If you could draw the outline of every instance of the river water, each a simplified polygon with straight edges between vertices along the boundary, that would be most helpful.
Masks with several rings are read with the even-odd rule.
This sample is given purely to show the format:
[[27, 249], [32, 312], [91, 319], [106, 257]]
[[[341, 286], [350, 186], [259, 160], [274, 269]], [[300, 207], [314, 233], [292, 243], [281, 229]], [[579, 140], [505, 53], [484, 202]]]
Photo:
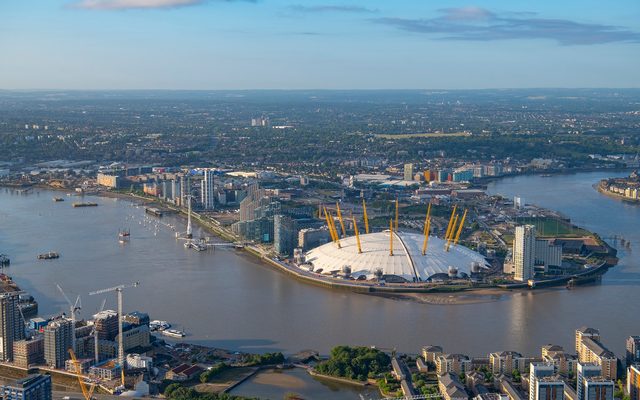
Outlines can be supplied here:
[[[188, 332], [190, 342], [249, 352], [280, 351], [292, 353], [305, 349], [314, 349], [326, 354], [337, 344], [362, 344], [416, 353], [425, 344], [440, 344], [449, 352], [461, 352], [476, 356], [499, 350], [515, 350], [532, 355], [539, 354], [541, 344], [556, 343], [572, 349], [575, 329], [583, 324], [599, 328], [608, 347], [619, 355], [623, 355], [626, 335], [640, 334], [640, 234], [638, 230], [640, 207], [609, 198], [596, 192], [591, 185], [611, 173], [601, 172], [549, 177], [527, 176], [504, 179], [491, 184], [488, 190], [508, 196], [520, 195], [528, 202], [556, 209], [605, 237], [620, 235], [632, 242], [631, 251], [620, 250], [621, 263], [605, 275], [602, 284], [568, 290], [561, 288], [506, 295], [497, 301], [459, 305], [430, 305], [330, 290], [298, 282], [234, 249], [220, 248], [210, 253], [185, 249], [168, 224], [184, 229], [184, 221], [174, 215], [159, 219], [146, 216], [143, 209], [126, 200], [94, 197], [85, 200], [99, 202], [99, 207], [71, 208], [74, 197], [58, 203], [52, 202], [55, 192], [40, 190], [25, 196], [0, 188], [0, 253], [10, 254], [12, 265], [4, 271], [39, 301], [42, 316], [62, 312], [67, 305], [54, 284], [59, 283], [71, 298], [82, 295], [82, 317], [91, 317], [105, 296], [87, 296], [90, 291], [140, 280], [141, 286], [125, 290], [125, 311], [141, 310], [149, 313], [152, 319], [163, 319]], [[131, 228], [132, 240], [123, 246], [117, 242], [119, 228]], [[35, 255], [47, 251], [61, 252], [61, 259], [38, 262]], [[107, 307], [115, 308], [115, 295], [107, 294]]]

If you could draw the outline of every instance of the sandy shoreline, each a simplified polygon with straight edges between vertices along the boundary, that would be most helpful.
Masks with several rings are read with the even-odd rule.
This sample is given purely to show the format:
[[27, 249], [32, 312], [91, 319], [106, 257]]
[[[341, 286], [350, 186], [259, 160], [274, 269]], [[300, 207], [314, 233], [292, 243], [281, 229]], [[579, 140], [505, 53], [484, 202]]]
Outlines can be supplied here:
[[469, 291], [450, 293], [404, 293], [400, 294], [382, 293], [367, 293], [367, 295], [382, 297], [394, 300], [403, 301], [411, 301], [424, 304], [437, 305], [456, 305], [475, 304], [493, 302], [504, 300], [518, 293], [518, 292], [509, 290], [494, 288], [486, 288]]

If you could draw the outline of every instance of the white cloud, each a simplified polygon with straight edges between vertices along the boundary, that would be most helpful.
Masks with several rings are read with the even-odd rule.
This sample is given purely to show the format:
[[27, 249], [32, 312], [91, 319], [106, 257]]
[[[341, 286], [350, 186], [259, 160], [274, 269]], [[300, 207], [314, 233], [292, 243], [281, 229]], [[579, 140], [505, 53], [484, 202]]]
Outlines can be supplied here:
[[113, 10], [136, 9], [150, 9], [171, 8], [187, 6], [202, 3], [204, 0], [81, 0], [71, 4], [71, 7], [76, 8], [95, 10]]

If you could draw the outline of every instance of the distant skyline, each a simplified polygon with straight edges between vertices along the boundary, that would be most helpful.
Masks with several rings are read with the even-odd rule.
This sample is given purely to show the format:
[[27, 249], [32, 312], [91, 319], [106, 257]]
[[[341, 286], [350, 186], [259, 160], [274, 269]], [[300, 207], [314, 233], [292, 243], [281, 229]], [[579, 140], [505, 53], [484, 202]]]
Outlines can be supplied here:
[[640, 1], [632, 0], [610, 2], [590, 0], [536, 1], [377, 0], [363, 1], [298, 0], [1, 0], [0, 5], [0, 89], [185, 89], [189, 90], [270, 89], [471, 89], [494, 88], [640, 88]]

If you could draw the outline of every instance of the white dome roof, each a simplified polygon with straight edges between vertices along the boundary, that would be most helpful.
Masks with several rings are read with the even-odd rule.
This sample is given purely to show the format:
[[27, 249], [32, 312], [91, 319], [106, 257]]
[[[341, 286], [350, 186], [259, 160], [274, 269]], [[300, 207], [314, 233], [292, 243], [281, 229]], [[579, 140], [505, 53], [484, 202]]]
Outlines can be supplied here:
[[457, 268], [460, 273], [470, 273], [472, 263], [476, 262], [486, 266], [486, 261], [482, 255], [463, 246], [450, 244], [449, 253], [445, 249], [446, 241], [434, 236], [429, 236], [428, 247], [425, 257], [422, 253], [424, 236], [416, 233], [394, 232], [393, 251], [393, 257], [389, 253], [389, 231], [360, 235], [362, 254], [358, 253], [355, 235], [340, 239], [341, 249], [333, 241], [308, 251], [306, 261], [313, 265], [315, 271], [322, 268], [324, 272], [339, 270], [346, 265], [351, 266], [351, 276], [366, 275], [369, 279], [373, 277], [377, 268], [381, 268], [384, 275], [395, 275], [410, 281], [419, 280], [424, 281], [438, 273], [448, 274], [450, 265]]

